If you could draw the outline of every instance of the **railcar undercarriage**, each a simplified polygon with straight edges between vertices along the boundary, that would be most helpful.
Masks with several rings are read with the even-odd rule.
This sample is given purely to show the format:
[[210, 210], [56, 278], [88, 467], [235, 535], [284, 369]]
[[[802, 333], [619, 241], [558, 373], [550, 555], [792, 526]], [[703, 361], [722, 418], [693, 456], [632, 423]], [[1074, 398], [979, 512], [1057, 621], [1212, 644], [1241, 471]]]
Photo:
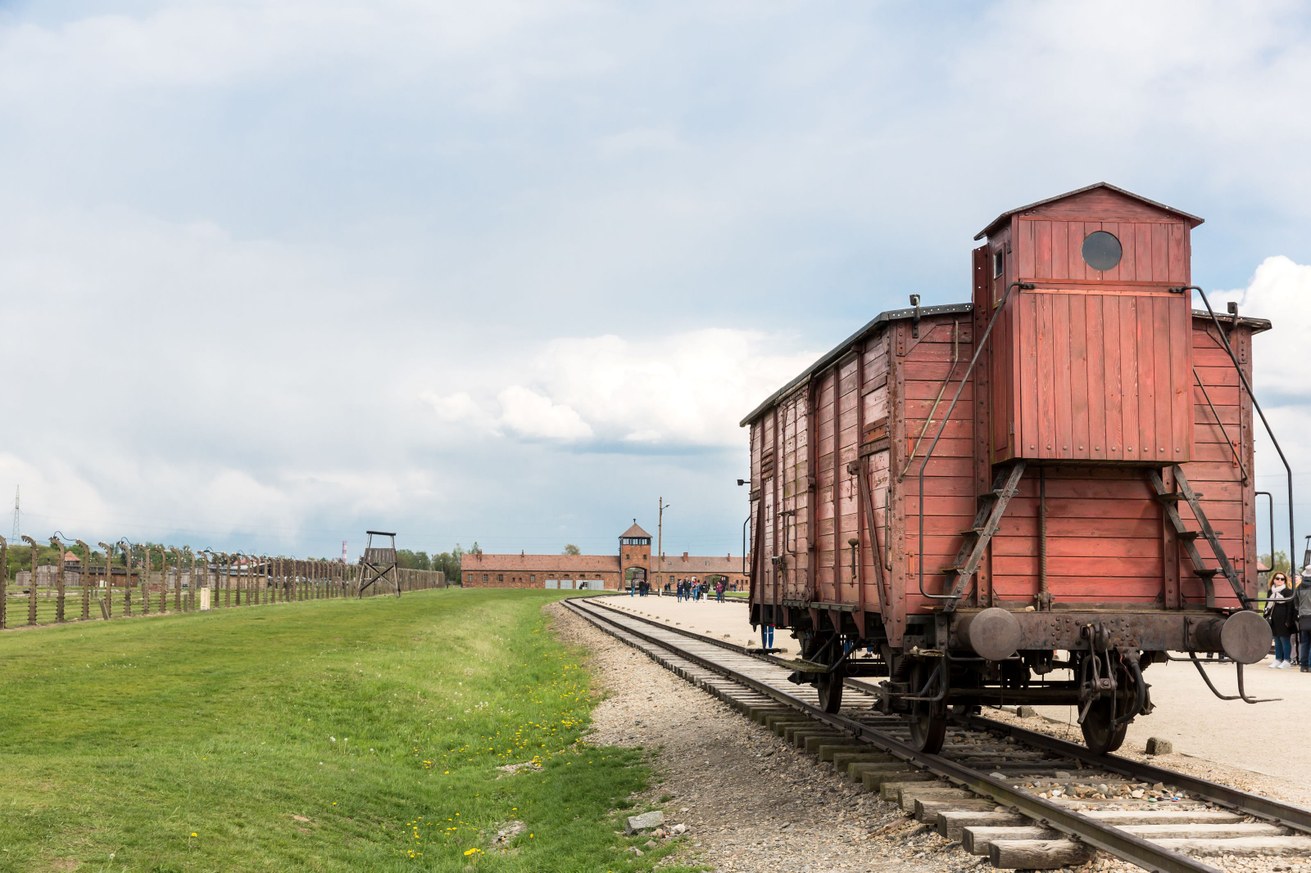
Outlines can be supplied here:
[[[1243, 692], [1242, 666], [1263, 658], [1270, 644], [1268, 625], [1251, 610], [1183, 615], [1147, 614], [1146, 630], [1136, 635], [1128, 633], [1125, 615], [1081, 616], [1077, 636], [1061, 638], [1061, 648], [1018, 648], [1014, 643], [1030, 634], [1009, 625], [996, 608], [944, 620], [944, 616], [923, 616], [907, 630], [900, 646], [891, 646], [876, 614], [866, 634], [831, 629], [842, 621], [826, 619], [794, 628], [801, 649], [791, 681], [815, 686], [823, 710], [838, 712], [846, 678], [869, 679], [881, 692], [881, 711], [907, 718], [912, 746], [932, 754], [942, 749], [949, 720], [991, 705], [1075, 705], [1086, 745], [1097, 754], [1111, 753], [1122, 746], [1130, 722], [1153, 711], [1149, 685], [1143, 674], [1151, 664], [1170, 660], [1169, 650], [1184, 651], [1195, 663], [1199, 655], [1235, 662], [1240, 693], [1233, 698], [1256, 703]], [[1159, 644], [1172, 624], [1182, 644], [1169, 648], [1144, 648], [1143, 640]], [[1048, 614], [1043, 621], [1049, 634], [1054, 619]], [[1214, 694], [1223, 696], [1207, 678]]]

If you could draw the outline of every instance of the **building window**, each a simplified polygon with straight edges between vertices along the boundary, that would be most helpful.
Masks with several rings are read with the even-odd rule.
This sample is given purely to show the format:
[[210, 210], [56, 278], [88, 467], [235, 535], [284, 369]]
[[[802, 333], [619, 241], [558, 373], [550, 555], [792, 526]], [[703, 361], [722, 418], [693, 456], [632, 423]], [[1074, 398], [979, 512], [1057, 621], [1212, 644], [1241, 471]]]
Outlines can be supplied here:
[[535, 574], [531, 574], [533, 575], [530, 575], [530, 584], [535, 584], [535, 580], [536, 580]]
[[499, 582], [503, 582], [504, 580], [504, 574], [498, 574], [497, 577], [497, 581]]
[[483, 582], [485, 583], [489, 581], [489, 575], [485, 573], [484, 575], [483, 573]]

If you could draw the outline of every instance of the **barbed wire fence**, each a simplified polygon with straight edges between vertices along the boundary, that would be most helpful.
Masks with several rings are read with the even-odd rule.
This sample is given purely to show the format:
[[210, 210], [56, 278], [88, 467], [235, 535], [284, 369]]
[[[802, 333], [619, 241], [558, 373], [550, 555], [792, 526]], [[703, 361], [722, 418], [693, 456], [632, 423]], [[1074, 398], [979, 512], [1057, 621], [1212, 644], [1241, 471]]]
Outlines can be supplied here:
[[[42, 546], [29, 536], [20, 537], [30, 549], [30, 567], [17, 572], [14, 582], [8, 581], [9, 542], [0, 535], [0, 629], [161, 614], [173, 614], [359, 596], [360, 566], [338, 560], [304, 559], [132, 543], [122, 539], [115, 543], [97, 542], [102, 551], [94, 551], [88, 543], [56, 532], [49, 540], [58, 553], [54, 564], [38, 564], [38, 554]], [[367, 589], [361, 594], [372, 596], [447, 587], [443, 571], [395, 568], [395, 587]]]

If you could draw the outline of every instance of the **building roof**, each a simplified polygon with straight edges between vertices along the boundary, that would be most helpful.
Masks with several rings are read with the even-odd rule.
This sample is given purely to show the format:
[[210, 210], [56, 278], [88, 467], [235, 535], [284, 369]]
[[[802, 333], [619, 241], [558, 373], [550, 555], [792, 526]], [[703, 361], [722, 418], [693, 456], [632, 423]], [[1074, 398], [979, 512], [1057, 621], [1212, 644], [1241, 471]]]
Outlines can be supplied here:
[[[552, 575], [557, 574], [580, 575], [600, 573], [618, 573], [620, 569], [619, 557], [614, 555], [512, 554], [483, 554], [463, 553], [461, 564], [461, 572], [473, 572]], [[729, 554], [722, 556], [690, 556], [685, 553], [680, 556], [651, 557], [651, 574], [671, 574], [681, 577], [702, 577], [715, 574], [743, 575], [743, 558]]]
[[649, 540], [651, 538], [651, 534], [640, 527], [635, 520], [628, 530], [621, 534], [621, 538], [645, 538]]
[[466, 552], [462, 555], [461, 566], [462, 571], [477, 572], [542, 573], [566, 573], [573, 574], [605, 572], [619, 572], [619, 561], [617, 555], [574, 555], [552, 554], [547, 555], [517, 554], [474, 554]]
[[788, 395], [809, 381], [811, 377], [852, 351], [867, 335], [895, 321], [945, 314], [965, 315], [973, 312], [972, 303], [916, 307], [882, 312], [789, 382], [762, 402], [739, 423], [744, 427], [752, 423], [763, 413], [774, 406], [779, 399]]
[[685, 553], [681, 556], [652, 557], [652, 574], [672, 574], [681, 577], [695, 576], [700, 577], [713, 574], [740, 575], [744, 574], [742, 557], [729, 554], [724, 556], [690, 556]]

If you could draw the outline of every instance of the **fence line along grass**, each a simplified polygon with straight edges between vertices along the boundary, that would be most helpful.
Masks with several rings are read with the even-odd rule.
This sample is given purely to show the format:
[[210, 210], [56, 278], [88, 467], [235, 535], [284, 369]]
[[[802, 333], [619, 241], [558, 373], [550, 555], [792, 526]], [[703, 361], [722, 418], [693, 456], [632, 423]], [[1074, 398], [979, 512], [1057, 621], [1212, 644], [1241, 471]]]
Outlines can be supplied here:
[[[55, 623], [283, 603], [356, 596], [375, 596], [447, 587], [444, 572], [393, 567], [386, 581], [364, 586], [359, 568], [338, 561], [248, 557], [224, 554], [203, 562], [175, 549], [144, 549], [141, 564], [121, 567], [106, 563], [88, 570], [68, 569], [65, 565], [38, 565], [33, 570], [19, 572], [13, 584], [0, 572], [0, 629]], [[8, 549], [0, 536], [0, 570]], [[168, 553], [174, 554], [177, 563], [168, 565]]]
[[653, 869], [663, 852], [630, 853], [630, 839], [616, 833], [628, 796], [644, 787], [649, 776], [638, 751], [582, 744], [593, 702], [581, 652], [565, 649], [549, 634], [541, 606], [561, 595], [534, 591], [449, 589], [382, 598], [311, 601], [286, 610], [231, 610], [137, 621], [84, 623], [0, 635], [0, 773], [0, 871], [370, 871], [374, 870], [637, 871]]

